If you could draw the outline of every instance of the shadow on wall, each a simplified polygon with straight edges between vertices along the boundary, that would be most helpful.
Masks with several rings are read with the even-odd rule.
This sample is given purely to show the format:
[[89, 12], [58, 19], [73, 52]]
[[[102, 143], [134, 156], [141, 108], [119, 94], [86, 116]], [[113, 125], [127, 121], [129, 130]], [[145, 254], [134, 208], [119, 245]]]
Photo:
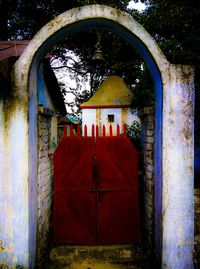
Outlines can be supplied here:
[[194, 180], [195, 188], [200, 188], [200, 146], [196, 146], [198, 147], [195, 147], [195, 151], [194, 166]]

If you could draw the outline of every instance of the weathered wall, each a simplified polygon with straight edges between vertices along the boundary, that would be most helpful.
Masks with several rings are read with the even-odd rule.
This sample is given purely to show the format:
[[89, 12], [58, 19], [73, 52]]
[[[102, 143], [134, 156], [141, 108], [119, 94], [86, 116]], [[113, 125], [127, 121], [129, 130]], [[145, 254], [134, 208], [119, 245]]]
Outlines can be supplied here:
[[[30, 151], [29, 145], [33, 146], [38, 144], [37, 128], [30, 135], [30, 129], [32, 130], [28, 125], [28, 119], [33, 122], [37, 122], [37, 112], [34, 104], [37, 103], [37, 89], [35, 95], [31, 96], [29, 104], [28, 103], [28, 95], [25, 88], [22, 87], [18, 88], [13, 88], [11, 92], [0, 100], [0, 187], [1, 191], [0, 200], [0, 267], [4, 265], [8, 268], [14, 268], [17, 266], [25, 268], [30, 268], [29, 239], [32, 231], [34, 234], [34, 223], [39, 223], [38, 230], [43, 231], [37, 234], [41, 237], [38, 240], [40, 248], [44, 248], [44, 243], [39, 242], [47, 236], [47, 229], [44, 223], [49, 213], [43, 205], [46, 201], [42, 198], [43, 192], [40, 193], [39, 203], [35, 199], [37, 196], [37, 191], [34, 191], [33, 187], [28, 185], [32, 176], [35, 185], [38, 185], [37, 176], [38, 167], [35, 156]], [[56, 117], [52, 118], [52, 128], [50, 142], [56, 142]], [[37, 204], [39, 204], [41, 211], [39, 212], [40, 216], [43, 214], [44, 220], [37, 218]], [[35, 212], [35, 219], [30, 219], [30, 208], [33, 208]], [[34, 249], [36, 248], [33, 236], [32, 244]], [[39, 180], [39, 188], [41, 188], [41, 174]], [[32, 166], [28, 163], [31, 157]], [[29, 108], [29, 119], [28, 116], [28, 106]], [[37, 79], [34, 84], [37, 85]], [[43, 232], [43, 237], [40, 235]], [[40, 227], [45, 226], [44, 229]], [[29, 174], [29, 168], [31, 174]]]
[[45, 259], [45, 255], [47, 254], [50, 237], [50, 227], [52, 208], [52, 191], [53, 193], [52, 187], [53, 183], [52, 172], [52, 162], [49, 156], [50, 149], [51, 145], [51, 121], [52, 121], [51, 117], [39, 112], [38, 119], [38, 201], [37, 224], [37, 262], [39, 266], [43, 266], [42, 265]]
[[143, 186], [143, 190], [144, 192], [142, 196], [144, 197], [143, 204], [144, 202], [144, 217], [145, 229], [149, 244], [150, 244], [151, 246], [154, 241], [154, 228], [155, 230], [154, 223], [154, 210], [155, 212], [154, 203], [154, 136], [155, 130], [154, 109], [153, 107], [149, 107], [144, 109], [142, 118], [143, 132], [144, 139], [143, 144], [143, 179], [144, 181]]
[[37, 224], [37, 265], [42, 267], [43, 263], [45, 260], [45, 254], [47, 254], [48, 248], [50, 241], [50, 226], [52, 210], [52, 201], [53, 173], [52, 160], [49, 155], [49, 153], [52, 153], [56, 145], [57, 141], [57, 121], [56, 110], [54, 104], [54, 102], [49, 94], [48, 89], [45, 83], [43, 76], [43, 68], [41, 65], [38, 72], [38, 117], [37, 121], [38, 137], [38, 141], [37, 174]]
[[193, 262], [192, 257], [193, 253], [194, 227], [194, 70], [190, 66], [174, 65], [170, 65], [168, 81], [164, 78], [163, 82], [165, 86], [163, 89], [163, 169], [162, 196], [162, 268], [181, 268], [185, 269], [193, 268]]
[[13, 268], [13, 266], [28, 266], [28, 224], [28, 180], [28, 134], [27, 111], [27, 95], [26, 91], [23, 87], [22, 89], [18, 89], [17, 94], [14, 89], [5, 96], [0, 99], [0, 188], [1, 192], [0, 197], [0, 267], [5, 265], [9, 268]]

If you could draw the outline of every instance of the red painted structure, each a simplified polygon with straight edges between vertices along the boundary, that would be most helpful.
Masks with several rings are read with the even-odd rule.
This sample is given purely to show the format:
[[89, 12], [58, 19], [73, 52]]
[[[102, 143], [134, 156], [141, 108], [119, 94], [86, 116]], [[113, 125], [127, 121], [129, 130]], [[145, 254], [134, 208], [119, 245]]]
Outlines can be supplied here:
[[[66, 132], [54, 154], [54, 214], [53, 221], [54, 243], [63, 244], [90, 244], [88, 245], [102, 244], [137, 243], [139, 234], [138, 197], [138, 187], [137, 170], [138, 156], [137, 152], [129, 140], [126, 136], [103, 136], [81, 137], [78, 129], [78, 135], [74, 136], [71, 131], [71, 136], [66, 136]], [[99, 134], [98, 126], [95, 131]], [[88, 133], [85, 126], [85, 134]]]

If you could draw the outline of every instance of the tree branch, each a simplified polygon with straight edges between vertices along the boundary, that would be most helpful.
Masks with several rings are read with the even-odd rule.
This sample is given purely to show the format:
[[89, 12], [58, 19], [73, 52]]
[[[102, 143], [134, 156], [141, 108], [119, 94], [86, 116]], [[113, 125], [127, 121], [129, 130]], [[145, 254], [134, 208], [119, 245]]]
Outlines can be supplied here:
[[67, 68], [81, 75], [85, 75], [89, 72], [88, 71], [84, 72], [79, 71], [76, 69], [72, 67], [70, 67], [66, 65], [61, 65], [63, 66], [53, 67], [52, 68], [53, 70], [62, 69], [63, 68]]

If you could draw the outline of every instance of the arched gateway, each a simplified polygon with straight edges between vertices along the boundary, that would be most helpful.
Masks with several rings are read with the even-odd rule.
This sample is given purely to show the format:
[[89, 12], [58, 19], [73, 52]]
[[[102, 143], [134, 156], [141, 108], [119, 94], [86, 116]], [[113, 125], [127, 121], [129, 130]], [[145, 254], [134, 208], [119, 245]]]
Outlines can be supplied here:
[[[4, 261], [9, 260], [11, 266], [22, 265], [26, 268], [33, 268], [35, 263], [36, 247], [36, 240], [37, 166], [37, 72], [40, 61], [53, 45], [67, 36], [78, 31], [94, 28], [99, 25], [103, 28], [116, 33], [131, 43], [142, 56], [149, 67], [154, 83], [156, 104], [155, 113], [156, 132], [155, 139], [155, 187], [154, 191], [155, 199], [155, 247], [162, 260], [162, 268], [193, 268], [192, 254], [193, 250], [193, 140], [194, 71], [190, 66], [174, 65], [169, 63], [153, 39], [140, 24], [127, 14], [107, 6], [92, 5], [70, 10], [60, 15], [48, 23], [39, 31], [16, 63], [14, 69], [13, 77], [14, 87], [14, 95], [12, 101], [12, 112], [11, 123], [7, 124], [3, 115], [0, 138], [4, 143], [4, 148], [7, 152], [6, 162], [3, 158], [4, 150], [0, 154], [2, 177], [9, 178], [8, 187], [9, 191], [4, 194], [0, 218], [3, 223], [3, 216], [7, 217], [7, 225], [3, 226], [5, 238]], [[15, 163], [8, 170], [4, 169], [8, 163]], [[15, 214], [14, 219], [10, 213]], [[12, 147], [12, 154], [9, 153]], [[9, 210], [7, 205], [9, 202]]]

